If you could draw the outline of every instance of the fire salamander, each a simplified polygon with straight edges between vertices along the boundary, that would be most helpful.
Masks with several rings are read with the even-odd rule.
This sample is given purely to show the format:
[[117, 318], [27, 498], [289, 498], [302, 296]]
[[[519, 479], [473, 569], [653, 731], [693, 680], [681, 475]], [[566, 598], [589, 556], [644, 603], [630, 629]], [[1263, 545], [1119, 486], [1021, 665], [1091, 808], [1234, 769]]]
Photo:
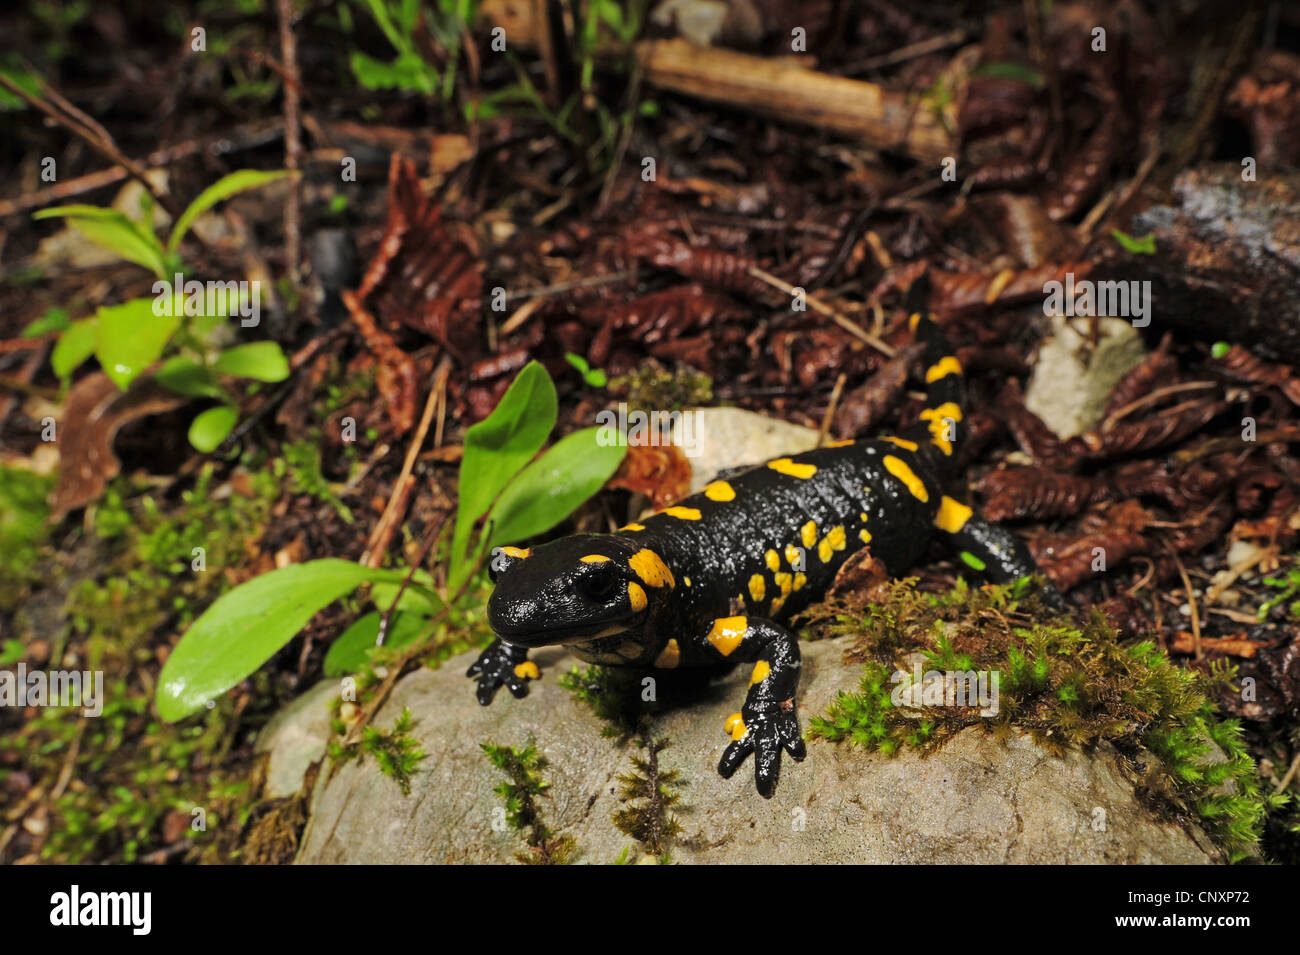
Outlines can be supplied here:
[[[864, 547], [895, 576], [921, 557], [936, 534], [968, 565], [997, 583], [1017, 579], [1037, 570], [1025, 548], [1012, 534], [979, 518], [968, 505], [943, 493], [942, 483], [959, 448], [963, 429], [964, 375], [939, 328], [919, 305], [925, 291], [915, 285], [909, 299], [912, 332], [925, 346], [926, 405], [916, 426], [896, 437], [836, 442], [806, 453], [782, 457], [708, 484], [701, 492], [614, 533], [574, 535], [526, 549], [506, 547], [495, 550], [489, 570], [495, 587], [488, 604], [489, 623], [498, 637], [467, 671], [478, 679], [477, 698], [486, 706], [502, 685], [521, 698], [540, 671], [526, 656], [530, 648], [562, 644], [582, 660], [604, 665], [676, 668], [730, 661], [752, 664], [746, 699], [724, 727], [731, 738], [717, 769], [728, 779], [752, 752], [758, 793], [771, 798], [778, 781], [782, 750], [798, 761], [806, 754], [795, 703], [801, 663], [799, 645], [786, 623], [825, 594], [844, 562]], [[1063, 606], [1059, 594], [1049, 587], [1045, 597], [1055, 607]]]

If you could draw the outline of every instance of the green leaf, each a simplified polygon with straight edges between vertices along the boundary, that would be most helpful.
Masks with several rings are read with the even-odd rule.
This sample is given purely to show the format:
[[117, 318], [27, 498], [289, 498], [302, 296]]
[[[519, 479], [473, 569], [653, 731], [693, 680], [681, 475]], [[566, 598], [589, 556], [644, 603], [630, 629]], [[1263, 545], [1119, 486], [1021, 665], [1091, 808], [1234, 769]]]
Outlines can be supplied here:
[[520, 372], [492, 413], [484, 420], [468, 429], [465, 435], [459, 485], [460, 497], [451, 550], [451, 583], [453, 588], [460, 585], [468, 568], [463, 565], [467, 542], [474, 523], [485, 513], [508, 483], [541, 448], [554, 425], [558, 413], [555, 387], [543, 365], [533, 360]]
[[30, 323], [21, 333], [23, 338], [34, 338], [53, 331], [66, 331], [71, 324], [67, 311], [61, 308], [55, 307], [48, 310], [44, 315]]
[[[41, 83], [38, 76], [10, 59], [6, 58], [6, 62], [0, 66], [0, 72], [12, 82], [34, 97], [39, 98], [42, 94]], [[26, 101], [6, 88], [0, 88], [0, 110], [24, 110], [28, 107]]]
[[73, 205], [42, 210], [32, 214], [34, 220], [63, 217], [68, 219], [68, 224], [97, 244], [132, 262], [148, 269], [160, 278], [167, 278], [167, 266], [162, 247], [152, 229], [112, 209], [86, 205]]
[[72, 323], [61, 335], [51, 353], [51, 366], [58, 376], [65, 379], [93, 353], [95, 347], [97, 319], [92, 316]]
[[1112, 229], [1111, 234], [1126, 251], [1137, 254], [1156, 254], [1156, 242], [1154, 233], [1140, 238], [1134, 238], [1118, 229]]
[[225, 398], [226, 394], [208, 369], [196, 361], [181, 356], [177, 356], [165, 361], [154, 377], [162, 386], [176, 393], [192, 397], [204, 397]]
[[982, 75], [1014, 80], [1021, 82], [1036, 88], [1042, 88], [1045, 82], [1041, 73], [1031, 67], [1024, 64], [1012, 61], [995, 61], [980, 66], [971, 71], [972, 75]]
[[565, 353], [566, 361], [585, 376], [589, 370], [590, 366], [586, 359], [579, 355], [572, 353]]
[[180, 243], [197, 218], [221, 201], [238, 193], [263, 186], [292, 174], [289, 170], [265, 171], [244, 169], [228, 174], [200, 193], [183, 212], [175, 224], [169, 237], [166, 249], [169, 254], [175, 253]]
[[[337, 638], [328, 651], [323, 662], [324, 675], [328, 677], [336, 677], [359, 672], [368, 660], [368, 651], [375, 647], [382, 614], [377, 611], [362, 616]], [[427, 627], [428, 619], [419, 614], [395, 612], [390, 620], [384, 643], [384, 647], [399, 648], [409, 644], [421, 635]]]
[[[423, 570], [417, 570], [398, 601], [395, 610], [430, 616], [443, 610], [445, 606], [444, 602], [433, 589], [433, 581], [429, 573]], [[393, 605], [401, 585], [378, 582], [371, 587], [370, 597], [375, 606], [385, 609]]]
[[401, 571], [368, 568], [349, 561], [330, 558], [280, 568], [250, 580], [220, 597], [189, 628], [168, 658], [160, 674], [155, 698], [159, 715], [170, 723], [195, 712], [254, 672], [293, 637], [320, 610], [367, 581], [401, 579]]
[[390, 63], [384, 63], [355, 50], [350, 57], [351, 68], [359, 83], [365, 88], [374, 90], [393, 89], [430, 95], [437, 91], [439, 84], [437, 73], [414, 52], [404, 52]]
[[178, 314], [155, 315], [154, 299], [138, 298], [118, 305], [101, 307], [96, 313], [96, 330], [95, 353], [106, 375], [120, 388], [125, 390], [138, 375], [160, 358], [168, 342], [181, 321]]
[[204, 453], [210, 453], [222, 443], [233, 428], [238, 418], [238, 409], [229, 405], [221, 405], [209, 409], [196, 416], [189, 429], [188, 436], [191, 446]]
[[532, 537], [549, 530], [566, 518], [579, 506], [600, 490], [617, 469], [626, 454], [626, 447], [600, 444], [599, 437], [603, 429], [594, 427], [572, 433], [559, 441], [520, 473], [503, 492], [493, 508], [488, 522], [492, 527], [488, 547]]
[[290, 372], [289, 363], [279, 344], [273, 341], [260, 341], [232, 347], [221, 353], [214, 363], [215, 371], [265, 382], [279, 382], [288, 377]]

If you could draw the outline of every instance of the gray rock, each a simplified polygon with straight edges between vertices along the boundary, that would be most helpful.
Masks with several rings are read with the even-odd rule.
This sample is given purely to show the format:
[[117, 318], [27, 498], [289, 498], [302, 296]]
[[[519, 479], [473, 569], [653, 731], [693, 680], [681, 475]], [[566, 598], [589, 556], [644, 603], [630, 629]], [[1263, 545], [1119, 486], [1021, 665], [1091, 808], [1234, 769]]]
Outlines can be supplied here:
[[672, 443], [683, 447], [692, 467], [690, 493], [699, 492], [719, 471], [760, 464], [777, 457], [800, 453], [817, 447], [819, 431], [738, 408], [711, 407], [690, 409], [692, 419], [690, 428], [680, 419], [674, 421], [671, 433]]
[[259, 735], [255, 749], [257, 753], [269, 753], [264, 794], [265, 798], [278, 798], [298, 793], [309, 766], [324, 756], [331, 733], [330, 702], [340, 690], [339, 680], [326, 680], [317, 684], [287, 705], [270, 720]]
[[1040, 349], [1025, 393], [1025, 406], [1036, 415], [1060, 438], [1067, 439], [1094, 428], [1101, 422], [1107, 400], [1116, 383], [1145, 356], [1145, 347], [1139, 334], [1127, 319], [1097, 318], [1100, 340], [1091, 346], [1075, 327], [1082, 329], [1087, 319], [1076, 319], [1077, 327], [1059, 315], [1052, 318], [1052, 333]]
[[[721, 779], [714, 768], [727, 741], [722, 726], [744, 697], [744, 669], [714, 684], [699, 703], [661, 716], [655, 730], [673, 741], [659, 756], [662, 768], [679, 770], [684, 781], [679, 817], [684, 831], [671, 856], [680, 863], [1209, 863], [1220, 859], [1205, 834], [1194, 828], [1159, 820], [1137, 797], [1129, 777], [1111, 747], [1054, 758], [1026, 736], [1002, 745], [979, 726], [965, 730], [927, 758], [907, 751], [893, 758], [815, 740], [802, 764], [786, 759], [776, 797], [766, 802], [754, 792], [751, 759], [731, 781]], [[406, 705], [417, 721], [414, 734], [427, 755], [407, 797], [369, 759], [320, 776], [299, 857], [303, 863], [507, 862], [524, 847], [520, 833], [492, 829], [502, 800], [492, 789], [504, 779], [478, 748], [482, 741], [521, 746], [533, 740], [549, 763], [543, 774], [551, 785], [541, 807], [551, 830], [575, 839], [583, 862], [608, 863], [633, 842], [609, 821], [618, 801], [616, 775], [629, 771], [636, 746], [602, 738], [598, 718], [555, 682], [576, 661], [556, 648], [535, 654], [544, 676], [521, 701], [504, 692], [491, 707], [479, 707], [464, 672], [474, 654], [452, 659], [439, 671], [421, 670], [400, 680], [375, 722], [386, 729]], [[843, 639], [804, 644], [804, 678], [799, 703], [805, 727], [810, 716], [822, 712], [836, 691], [855, 687], [860, 668], [842, 663]]]

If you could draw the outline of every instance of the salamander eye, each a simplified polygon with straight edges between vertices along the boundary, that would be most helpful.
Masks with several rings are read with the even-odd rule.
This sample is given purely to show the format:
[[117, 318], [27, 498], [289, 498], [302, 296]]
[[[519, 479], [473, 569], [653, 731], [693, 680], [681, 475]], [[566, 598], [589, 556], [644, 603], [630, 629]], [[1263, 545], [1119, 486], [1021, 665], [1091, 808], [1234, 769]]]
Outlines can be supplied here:
[[614, 595], [618, 588], [620, 581], [618, 573], [612, 566], [602, 565], [596, 565], [590, 570], [578, 577], [575, 583], [575, 588], [580, 596], [591, 602], [600, 603], [605, 603]]

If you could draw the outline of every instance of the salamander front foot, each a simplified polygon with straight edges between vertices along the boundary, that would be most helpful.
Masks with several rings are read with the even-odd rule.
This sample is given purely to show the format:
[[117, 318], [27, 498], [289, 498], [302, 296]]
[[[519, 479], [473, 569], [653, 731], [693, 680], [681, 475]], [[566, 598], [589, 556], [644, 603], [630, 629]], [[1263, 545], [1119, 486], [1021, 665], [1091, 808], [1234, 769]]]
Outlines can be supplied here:
[[511, 645], [497, 639], [484, 650], [476, 662], [469, 667], [466, 676], [478, 677], [477, 698], [481, 705], [489, 705], [500, 687], [504, 685], [517, 699], [526, 696], [529, 690], [528, 680], [539, 678], [540, 674], [537, 665], [527, 659], [527, 649]]
[[746, 705], [728, 720], [726, 728], [733, 740], [723, 753], [718, 769], [723, 778], [730, 778], [750, 754], [754, 754], [756, 787], [761, 797], [772, 798], [779, 779], [783, 749], [795, 760], [801, 760], [807, 755], [793, 698], [758, 706]]

